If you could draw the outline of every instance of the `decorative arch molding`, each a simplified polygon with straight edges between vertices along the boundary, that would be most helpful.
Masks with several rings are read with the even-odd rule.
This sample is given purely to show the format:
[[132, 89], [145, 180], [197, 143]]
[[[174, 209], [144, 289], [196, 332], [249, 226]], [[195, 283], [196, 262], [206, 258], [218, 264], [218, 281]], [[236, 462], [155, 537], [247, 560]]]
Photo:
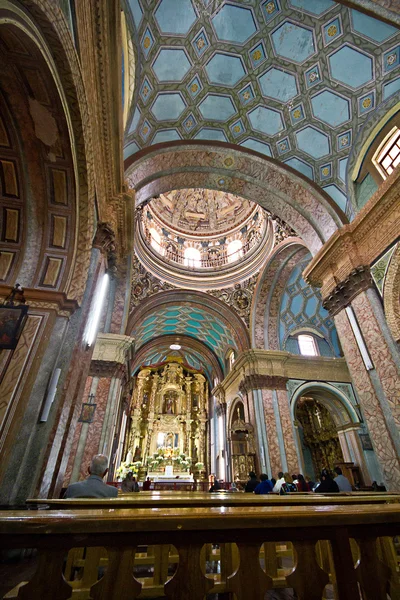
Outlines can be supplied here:
[[314, 183], [291, 168], [275, 160], [248, 149], [221, 142], [194, 141], [179, 141], [154, 145], [139, 152], [125, 161], [126, 176], [131, 187], [136, 190], [136, 206], [159, 194], [173, 190], [186, 188], [190, 181], [190, 187], [221, 190], [241, 196], [255, 202], [283, 220], [295, 230], [314, 255], [336, 230], [348, 222], [347, 218], [330, 197]]
[[385, 279], [383, 298], [384, 298], [384, 308], [387, 322], [395, 341], [400, 342], [400, 243], [399, 243], [392, 256], [388, 267]]
[[[225, 332], [228, 332], [239, 353], [250, 348], [250, 341], [248, 331], [244, 323], [236, 313], [220, 300], [202, 292], [194, 292], [174, 290], [169, 290], [150, 297], [139, 306], [130, 314], [126, 331], [134, 336], [146, 318], [150, 318], [159, 314], [164, 313], [173, 307], [183, 311], [201, 312], [207, 314], [211, 319], [215, 319], [222, 323]], [[223, 339], [228, 337], [224, 332], [219, 346], [222, 352], [218, 356], [222, 367], [224, 354], [229, 343], [224, 344]], [[186, 330], [180, 323], [180, 316], [178, 313], [177, 318], [179, 324], [176, 331], [171, 331], [171, 335], [176, 335], [186, 334]], [[190, 336], [201, 341], [200, 335], [196, 337], [191, 331]], [[140, 340], [135, 339], [139, 350], [141, 347]]]
[[78, 58], [74, 44], [64, 16], [57, 3], [50, 0], [25, 0], [23, 5], [12, 0], [3, 0], [0, 10], [0, 26], [5, 23], [13, 25], [22, 31], [36, 44], [50, 69], [62, 103], [69, 130], [70, 142], [73, 159], [76, 190], [76, 221], [73, 246], [74, 250], [72, 264], [63, 290], [69, 298], [80, 302], [83, 296], [88, 272], [94, 227], [94, 187], [93, 158], [91, 154], [91, 135], [87, 102]]
[[[315, 382], [309, 381], [297, 387], [290, 400], [290, 407], [292, 422], [296, 421], [296, 408], [298, 400], [304, 395], [311, 394], [330, 411], [337, 427], [342, 427], [351, 424], [357, 426], [361, 426], [360, 418], [356, 411], [344, 393], [334, 386], [328, 383], [320, 382]], [[348, 420], [344, 416], [347, 414]]]
[[266, 264], [257, 284], [252, 303], [250, 324], [252, 347], [259, 349], [269, 349], [279, 350], [278, 327], [279, 305], [280, 299], [288, 278], [293, 268], [309, 251], [302, 240], [292, 238], [278, 245]]
[[356, 181], [359, 175], [365, 157], [371, 145], [384, 127], [394, 115], [400, 111], [400, 102], [398, 98], [398, 94], [394, 94], [381, 104], [372, 112], [358, 132], [353, 144], [349, 157], [346, 169], [346, 188], [348, 197], [354, 213], [356, 214], [362, 209], [357, 205], [356, 192]]
[[[143, 365], [150, 356], [152, 356], [155, 350], [168, 353], [169, 348], [171, 344], [180, 344], [185, 350], [193, 351], [197, 355], [201, 355], [204, 359], [204, 370], [207, 371], [206, 366], [208, 362], [211, 367], [209, 375], [216, 377], [222, 382], [224, 375], [217, 357], [205, 343], [185, 335], [164, 335], [153, 339], [142, 346], [136, 354], [131, 364], [131, 373], [135, 373], [139, 367]], [[210, 380], [210, 387], [213, 388], [213, 380]], [[172, 354], [171, 349], [169, 354]]]

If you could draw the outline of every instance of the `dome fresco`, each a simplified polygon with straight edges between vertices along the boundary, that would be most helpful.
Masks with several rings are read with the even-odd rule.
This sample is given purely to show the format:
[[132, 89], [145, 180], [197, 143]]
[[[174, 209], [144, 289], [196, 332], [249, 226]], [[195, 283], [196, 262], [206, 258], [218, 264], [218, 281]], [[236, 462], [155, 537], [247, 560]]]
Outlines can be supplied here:
[[245, 4], [238, 2], [209, 2], [201, 0], [128, 0], [127, 18], [133, 42], [137, 47], [138, 88], [135, 100], [137, 105], [127, 122], [124, 157], [128, 158], [141, 149], [160, 142], [191, 139], [229, 142], [281, 160], [321, 185], [341, 208], [346, 207], [345, 186], [345, 165], [359, 128], [379, 104], [400, 90], [400, 33], [394, 27], [329, 0], [248, 0]]
[[256, 211], [258, 207], [255, 203], [225, 192], [202, 189], [182, 189], [163, 194], [151, 200], [150, 205], [153, 212], [159, 220], [176, 231], [188, 234], [199, 234], [203, 237], [215, 235], [232, 230], [245, 223]]

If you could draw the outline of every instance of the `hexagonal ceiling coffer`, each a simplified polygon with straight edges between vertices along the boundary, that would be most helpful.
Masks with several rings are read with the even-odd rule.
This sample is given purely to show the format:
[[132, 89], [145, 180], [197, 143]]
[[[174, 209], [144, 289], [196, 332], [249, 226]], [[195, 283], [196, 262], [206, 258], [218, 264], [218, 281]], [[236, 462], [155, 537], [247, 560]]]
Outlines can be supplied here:
[[315, 117], [334, 128], [350, 120], [351, 113], [350, 108], [350, 103], [348, 99], [328, 90], [324, 90], [312, 97], [311, 102], [312, 110]]
[[273, 136], [285, 129], [284, 121], [280, 112], [279, 111], [262, 106], [258, 106], [249, 113], [248, 112], [248, 117], [253, 128], [255, 130], [268, 135]]
[[180, 49], [162, 48], [155, 59], [152, 64], [152, 68], [156, 77], [159, 82], [181, 82], [192, 66], [192, 64], [187, 55], [184, 49]]
[[217, 52], [208, 62], [205, 67], [205, 70], [210, 83], [218, 85], [233, 87], [247, 74], [241, 57]]
[[212, 94], [208, 94], [199, 106], [199, 110], [205, 120], [220, 121], [224, 122], [231, 117], [237, 112], [234, 104], [230, 96]]
[[[191, 0], [160, 0], [157, 8], [154, 14], [156, 22], [162, 34], [168, 34], [183, 35], [187, 34], [190, 29], [197, 19], [197, 16], [192, 4]], [[180, 18], [176, 18], [178, 14]]]
[[262, 75], [259, 77], [259, 81], [263, 96], [269, 97], [282, 102], [285, 103], [287, 102], [298, 94], [297, 80], [295, 76], [283, 70], [273, 67], [268, 70]]
[[313, 158], [318, 159], [329, 154], [330, 152], [330, 143], [329, 138], [326, 134], [311, 126], [307, 126], [301, 130], [296, 132], [296, 136], [298, 148]]
[[346, 44], [329, 56], [328, 61], [332, 78], [341, 83], [354, 89], [356, 89], [365, 84], [373, 80], [373, 59], [364, 53]]
[[284, 21], [271, 35], [272, 42], [276, 55], [296, 63], [302, 63], [316, 52], [316, 44], [314, 38], [313, 31], [290, 21]]
[[168, 121], [178, 119], [187, 106], [180, 93], [160, 93], [157, 97], [152, 106], [151, 111], [154, 117], [159, 121]]
[[217, 39], [221, 41], [230, 42], [236, 44], [243, 44], [253, 36], [258, 31], [252, 9], [229, 4], [225, 4], [211, 20]]

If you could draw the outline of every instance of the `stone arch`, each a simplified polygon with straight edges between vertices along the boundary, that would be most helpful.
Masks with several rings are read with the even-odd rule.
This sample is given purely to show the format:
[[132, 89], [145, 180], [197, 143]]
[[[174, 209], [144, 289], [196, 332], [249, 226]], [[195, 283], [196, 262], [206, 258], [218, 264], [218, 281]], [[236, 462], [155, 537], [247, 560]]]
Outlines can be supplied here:
[[277, 333], [279, 306], [279, 302], [283, 288], [294, 266], [307, 254], [308, 250], [301, 239], [291, 239], [281, 243], [274, 251], [268, 260], [258, 281], [252, 301], [250, 326], [252, 346], [258, 349], [269, 349], [280, 350]]
[[136, 190], [136, 205], [138, 206], [155, 195], [175, 189], [187, 188], [189, 181], [191, 187], [203, 188], [227, 191], [256, 202], [288, 223], [304, 241], [314, 255], [335, 231], [347, 222], [347, 218], [328, 195], [315, 184], [291, 168], [275, 160], [248, 149], [221, 142], [179, 141], [152, 146], [139, 152], [125, 161], [126, 174], [131, 187]]
[[385, 279], [383, 298], [384, 298], [384, 309], [388, 325], [395, 340], [398, 342], [400, 341], [400, 244], [398, 244], [391, 258], [387, 271]]
[[[240, 353], [250, 348], [250, 343], [248, 331], [244, 323], [234, 311], [221, 301], [206, 293], [175, 290], [169, 290], [154, 295], [150, 297], [132, 311], [129, 317], [126, 332], [135, 337], [138, 351], [151, 337], [156, 338], [167, 332], [174, 335], [184, 334], [204, 342], [213, 350], [218, 357], [221, 367], [224, 368], [224, 358], [227, 348], [231, 345]], [[217, 331], [213, 334], [215, 338], [214, 349], [211, 337], [206, 335], [205, 327], [199, 327], [195, 332], [189, 318], [192, 313], [204, 315], [204, 323], [210, 328], [214, 327], [213, 323], [217, 323]], [[149, 329], [144, 333], [143, 324], [147, 318], [149, 321]], [[163, 330], [166, 320], [168, 320], [168, 330]], [[171, 310], [175, 314], [171, 316], [167, 315]]]
[[[331, 413], [337, 426], [344, 426], [350, 423], [357, 425], [361, 424], [360, 418], [357, 412], [344, 393], [334, 386], [328, 383], [322, 382], [306, 382], [297, 388], [290, 399], [290, 403], [292, 420], [295, 421], [296, 407], [299, 398], [309, 393], [315, 395], [321, 403], [325, 405]], [[346, 414], [348, 418], [346, 420]]]
[[60, 98], [68, 128], [73, 162], [73, 172], [75, 180], [75, 206], [76, 220], [72, 234], [72, 261], [60, 291], [64, 291], [70, 298], [80, 302], [83, 296], [89, 264], [94, 224], [94, 193], [93, 158], [90, 154], [91, 138], [88, 109], [79, 62], [70, 32], [62, 12], [58, 5], [50, 0], [25, 0], [24, 7], [10, 0], [5, 0], [0, 11], [0, 26], [12, 26], [24, 33], [39, 50], [49, 69]]

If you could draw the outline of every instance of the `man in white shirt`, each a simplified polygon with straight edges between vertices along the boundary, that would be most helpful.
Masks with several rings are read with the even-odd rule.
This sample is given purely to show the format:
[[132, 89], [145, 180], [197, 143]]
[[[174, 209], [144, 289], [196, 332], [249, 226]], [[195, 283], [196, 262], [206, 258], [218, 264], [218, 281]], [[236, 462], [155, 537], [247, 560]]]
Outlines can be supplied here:
[[337, 484], [340, 492], [350, 492], [352, 491], [352, 487], [349, 481], [342, 473], [342, 471], [340, 467], [335, 467], [334, 471], [337, 475], [334, 479], [334, 480]]
[[278, 480], [277, 480], [273, 489], [274, 494], [275, 493], [279, 493], [283, 484], [285, 483], [284, 475], [283, 472], [279, 472], [278, 475]]

